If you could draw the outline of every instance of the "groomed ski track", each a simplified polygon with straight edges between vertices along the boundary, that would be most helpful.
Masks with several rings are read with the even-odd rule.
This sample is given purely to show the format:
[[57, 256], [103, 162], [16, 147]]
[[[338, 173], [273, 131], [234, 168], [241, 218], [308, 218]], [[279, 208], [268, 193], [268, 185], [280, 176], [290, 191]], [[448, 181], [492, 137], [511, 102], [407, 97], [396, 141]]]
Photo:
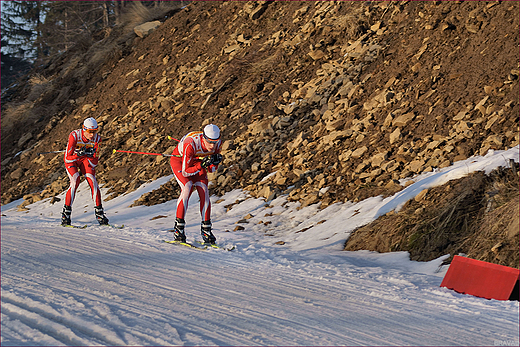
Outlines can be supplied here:
[[404, 271], [390, 266], [392, 262], [364, 256], [360, 253], [286, 257], [282, 254], [257, 252], [240, 247], [234, 252], [215, 250], [202, 251], [161, 243], [157, 238], [130, 230], [116, 230], [93, 226], [81, 231], [53, 226], [20, 228], [3, 220], [2, 236], [2, 345], [78, 345], [475, 345], [490, 345], [509, 340], [518, 333], [518, 304], [510, 302], [491, 301], [458, 294], [438, 287], [441, 277]]

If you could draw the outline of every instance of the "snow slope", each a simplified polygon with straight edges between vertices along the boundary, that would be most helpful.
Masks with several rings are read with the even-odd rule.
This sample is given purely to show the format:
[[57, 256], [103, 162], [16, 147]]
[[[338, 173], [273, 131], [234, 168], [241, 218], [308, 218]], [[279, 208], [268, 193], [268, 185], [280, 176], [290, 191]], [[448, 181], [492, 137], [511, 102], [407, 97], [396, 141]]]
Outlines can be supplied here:
[[[3, 346], [24, 345], [290, 345], [518, 345], [519, 321], [519, 302], [488, 300], [460, 294], [439, 286], [447, 269], [440, 266], [443, 258], [426, 263], [410, 261], [407, 253], [344, 252], [340, 249], [352, 230], [393, 209], [397, 209], [423, 189], [446, 182], [475, 170], [489, 170], [500, 165], [506, 166], [509, 158], [518, 161], [518, 146], [508, 151], [497, 151], [484, 157], [474, 157], [439, 171], [418, 176], [411, 185], [394, 196], [384, 199], [376, 197], [357, 203], [334, 204], [321, 211], [314, 206], [298, 209], [299, 205], [281, 197], [267, 204], [263, 200], [251, 198], [243, 191], [233, 191], [218, 199], [212, 196], [214, 225], [219, 243], [225, 246], [236, 246], [236, 250], [196, 250], [160, 242], [172, 238], [166, 231], [172, 227], [175, 216], [175, 201], [153, 206], [127, 207], [139, 196], [167, 182], [172, 177], [165, 177], [143, 186], [136, 191], [106, 202], [105, 211], [113, 224], [125, 224], [125, 229], [113, 229], [96, 225], [88, 186], [83, 182], [73, 207], [72, 221], [75, 225], [89, 224], [86, 229], [63, 228], [58, 225], [62, 205], [41, 201], [29, 206], [30, 211], [18, 212], [15, 207], [20, 201], [2, 206], [1, 261], [1, 342]], [[188, 240], [200, 239], [197, 195], [191, 198], [187, 219]], [[233, 231], [237, 223], [245, 227], [244, 231]]]

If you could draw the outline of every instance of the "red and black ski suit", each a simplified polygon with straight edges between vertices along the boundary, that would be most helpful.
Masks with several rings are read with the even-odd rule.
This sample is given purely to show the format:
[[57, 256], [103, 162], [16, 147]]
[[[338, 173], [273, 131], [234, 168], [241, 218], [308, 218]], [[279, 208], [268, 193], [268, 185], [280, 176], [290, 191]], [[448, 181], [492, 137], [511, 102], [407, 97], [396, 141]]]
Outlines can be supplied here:
[[200, 210], [203, 221], [210, 221], [210, 216], [211, 208], [209, 196], [207, 171], [214, 172], [218, 169], [218, 164], [212, 164], [206, 170], [201, 166], [202, 162], [200, 158], [219, 153], [221, 148], [222, 143], [220, 139], [212, 152], [204, 146], [203, 139], [203, 132], [197, 131], [185, 135], [174, 150], [173, 155], [170, 160], [170, 164], [177, 181], [181, 189], [180, 197], [178, 198], [176, 216], [177, 218], [184, 219], [188, 206], [188, 202], [194, 187], [197, 191], [200, 199]]
[[[83, 134], [83, 130], [79, 129], [71, 132], [68, 139], [68, 143], [64, 158], [66, 170], [70, 180], [70, 186], [66, 194], [65, 201], [65, 205], [72, 206], [75, 196], [75, 194], [80, 182], [80, 175], [83, 174], [86, 178], [92, 192], [92, 196], [95, 206], [101, 206], [102, 202], [100, 190], [95, 175], [95, 168], [98, 163], [97, 152], [98, 146], [101, 141], [100, 135], [96, 133], [92, 140], [88, 140]], [[89, 152], [89, 155], [83, 154], [85, 151]]]

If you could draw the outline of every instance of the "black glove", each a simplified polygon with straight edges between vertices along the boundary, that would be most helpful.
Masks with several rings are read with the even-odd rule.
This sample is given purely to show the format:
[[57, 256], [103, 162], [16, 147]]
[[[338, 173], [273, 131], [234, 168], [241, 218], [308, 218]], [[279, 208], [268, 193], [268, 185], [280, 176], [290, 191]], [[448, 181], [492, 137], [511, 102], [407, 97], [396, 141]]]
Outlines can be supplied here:
[[86, 147], [82, 147], [82, 148], [76, 151], [76, 154], [79, 156], [85, 156], [86, 154]]
[[201, 166], [204, 168], [208, 168], [211, 165], [215, 165], [219, 164], [222, 160], [222, 155], [220, 154], [214, 154], [204, 157], [202, 160]]
[[220, 163], [221, 161], [222, 163], [223, 158], [221, 154], [214, 154], [210, 157], [212, 157], [212, 164], [216, 165]]
[[90, 148], [86, 148], [85, 153], [85, 155], [89, 157], [93, 157], [95, 154], [95, 148], [93, 147], [88, 147]]
[[207, 168], [212, 164], [212, 156], [207, 156], [202, 159], [201, 167], [206, 169]]

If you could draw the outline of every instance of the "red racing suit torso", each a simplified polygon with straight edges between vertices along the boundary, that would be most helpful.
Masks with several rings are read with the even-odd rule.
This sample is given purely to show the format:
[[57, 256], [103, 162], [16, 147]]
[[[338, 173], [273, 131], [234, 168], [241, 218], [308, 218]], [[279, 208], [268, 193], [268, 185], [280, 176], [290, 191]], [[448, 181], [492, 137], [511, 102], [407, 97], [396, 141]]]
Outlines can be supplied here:
[[[222, 142], [220, 139], [212, 152], [206, 149], [203, 143], [203, 131], [196, 131], [186, 134], [180, 141], [176, 148], [174, 149], [173, 154], [176, 157], [182, 157], [182, 167], [181, 172], [184, 177], [190, 177], [199, 174], [203, 169], [201, 166], [201, 161], [199, 158], [214, 154], [220, 153]], [[211, 164], [206, 170], [209, 172], [215, 172], [219, 166]]]
[[[69, 136], [68, 141], [67, 147], [64, 158], [65, 164], [69, 164], [73, 163], [76, 164], [81, 161], [87, 159], [93, 167], [97, 166], [98, 161], [97, 154], [98, 147], [101, 140], [101, 136], [96, 133], [91, 141], [84, 137], [80, 128], [71, 132]], [[85, 148], [93, 148], [94, 152], [92, 156], [88, 156], [84, 155], [82, 156], [78, 155], [78, 151]]]

